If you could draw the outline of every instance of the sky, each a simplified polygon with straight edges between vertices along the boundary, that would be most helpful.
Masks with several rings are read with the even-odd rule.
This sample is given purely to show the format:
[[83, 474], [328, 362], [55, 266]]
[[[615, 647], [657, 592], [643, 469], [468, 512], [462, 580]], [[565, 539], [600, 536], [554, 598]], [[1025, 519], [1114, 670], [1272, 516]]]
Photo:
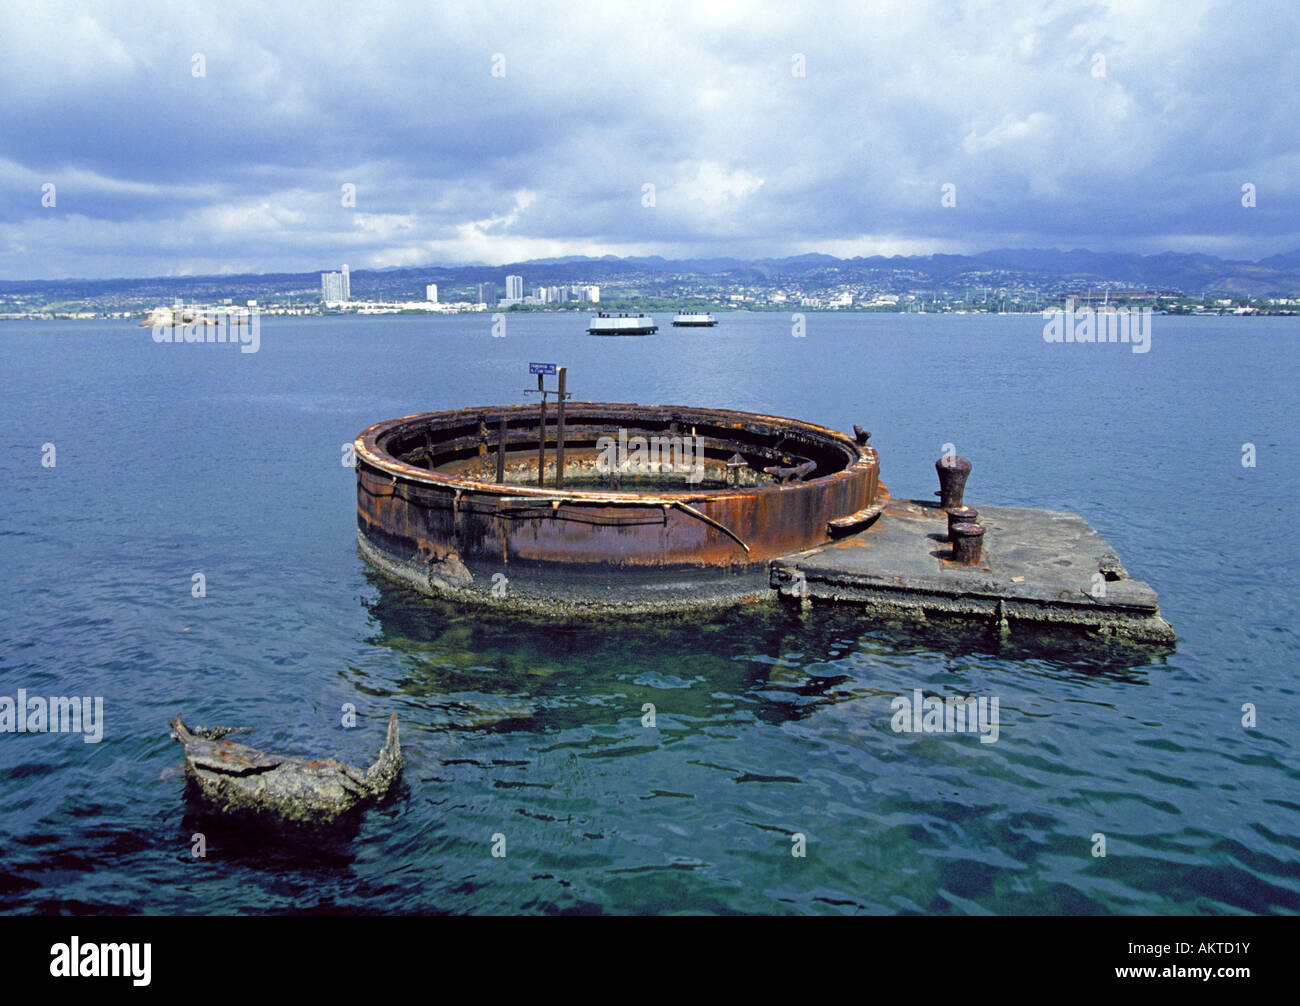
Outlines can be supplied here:
[[80, 2], [0, 0], [0, 279], [131, 277], [498, 263], [565, 255], [765, 258], [820, 252], [839, 256], [968, 253], [1003, 247], [1198, 252], [1251, 260], [1300, 248], [1300, 5], [1289, 2], [849, 2], [489, 3]]

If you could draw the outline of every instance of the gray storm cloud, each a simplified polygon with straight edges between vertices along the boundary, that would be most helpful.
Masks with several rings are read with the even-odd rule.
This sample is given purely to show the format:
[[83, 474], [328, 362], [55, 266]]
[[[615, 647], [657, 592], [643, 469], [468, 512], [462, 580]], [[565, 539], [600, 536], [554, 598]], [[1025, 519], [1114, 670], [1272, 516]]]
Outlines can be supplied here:
[[[672, 3], [633, 8], [603, 4], [326, 5], [270, 11], [256, 4], [59, 4], [7, 6], [0, 41], [0, 278], [303, 270], [342, 260], [359, 267], [509, 261], [563, 254], [785, 255], [817, 250], [839, 255], [978, 251], [995, 247], [1073, 247], [1150, 252], [1169, 249], [1256, 258], [1299, 246], [1296, 13], [1285, 6], [1198, 3], [960, 4], [903, 2], [885, 5]], [[1242, 207], [1244, 183], [1256, 186], [1256, 206]], [[940, 203], [949, 184], [955, 206]]]

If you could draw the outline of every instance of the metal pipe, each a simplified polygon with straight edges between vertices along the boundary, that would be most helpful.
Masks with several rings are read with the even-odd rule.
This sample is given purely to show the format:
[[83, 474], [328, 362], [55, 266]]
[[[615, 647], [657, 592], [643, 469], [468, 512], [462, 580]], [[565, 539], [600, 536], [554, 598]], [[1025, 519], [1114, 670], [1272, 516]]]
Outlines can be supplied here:
[[[499, 502], [503, 504], [517, 503], [527, 506], [534, 506], [550, 503], [553, 513], [562, 505], [625, 505], [644, 506], [647, 500], [618, 496], [597, 497], [593, 494], [584, 499], [576, 499], [569, 497], [546, 498], [528, 497], [502, 497]], [[724, 533], [738, 543], [748, 554], [751, 550], [750, 546], [731, 529], [679, 499], [666, 499], [658, 502], [665, 510], [675, 507]]]
[[496, 482], [500, 484], [504, 483], [507, 442], [507, 417], [503, 414], [499, 417], [498, 428], [498, 443], [496, 465]]
[[538, 374], [538, 391], [541, 397], [539, 424], [539, 443], [537, 484], [539, 488], [544, 486], [545, 452], [546, 424], [546, 399], [543, 384], [543, 375]]
[[557, 469], [555, 485], [557, 489], [563, 488], [565, 460], [565, 413], [566, 381], [567, 367], [559, 367], [558, 372], [557, 440]]

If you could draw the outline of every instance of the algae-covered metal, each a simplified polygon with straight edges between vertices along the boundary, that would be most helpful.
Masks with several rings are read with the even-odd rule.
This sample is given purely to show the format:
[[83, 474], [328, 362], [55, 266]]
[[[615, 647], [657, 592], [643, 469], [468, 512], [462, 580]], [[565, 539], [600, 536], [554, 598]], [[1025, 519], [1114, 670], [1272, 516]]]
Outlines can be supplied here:
[[375, 763], [364, 771], [333, 759], [313, 760], [274, 755], [224, 739], [225, 730], [188, 729], [179, 715], [170, 723], [174, 736], [185, 748], [185, 776], [194, 794], [216, 812], [236, 817], [256, 818], [268, 823], [294, 825], [328, 825], [367, 804], [384, 798], [400, 774], [402, 761], [396, 713], [389, 720], [386, 741]]

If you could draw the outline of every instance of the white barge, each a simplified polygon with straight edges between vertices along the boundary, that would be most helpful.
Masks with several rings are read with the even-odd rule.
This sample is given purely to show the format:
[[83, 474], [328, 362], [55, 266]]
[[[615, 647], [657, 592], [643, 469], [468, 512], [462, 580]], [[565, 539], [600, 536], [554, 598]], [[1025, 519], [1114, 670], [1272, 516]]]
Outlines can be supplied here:
[[674, 327], [712, 327], [717, 325], [717, 319], [708, 313], [678, 313], [671, 322]]
[[653, 334], [658, 330], [653, 318], [640, 314], [633, 316], [623, 314], [609, 315], [602, 312], [589, 320], [588, 334], [610, 336], [625, 336]]

